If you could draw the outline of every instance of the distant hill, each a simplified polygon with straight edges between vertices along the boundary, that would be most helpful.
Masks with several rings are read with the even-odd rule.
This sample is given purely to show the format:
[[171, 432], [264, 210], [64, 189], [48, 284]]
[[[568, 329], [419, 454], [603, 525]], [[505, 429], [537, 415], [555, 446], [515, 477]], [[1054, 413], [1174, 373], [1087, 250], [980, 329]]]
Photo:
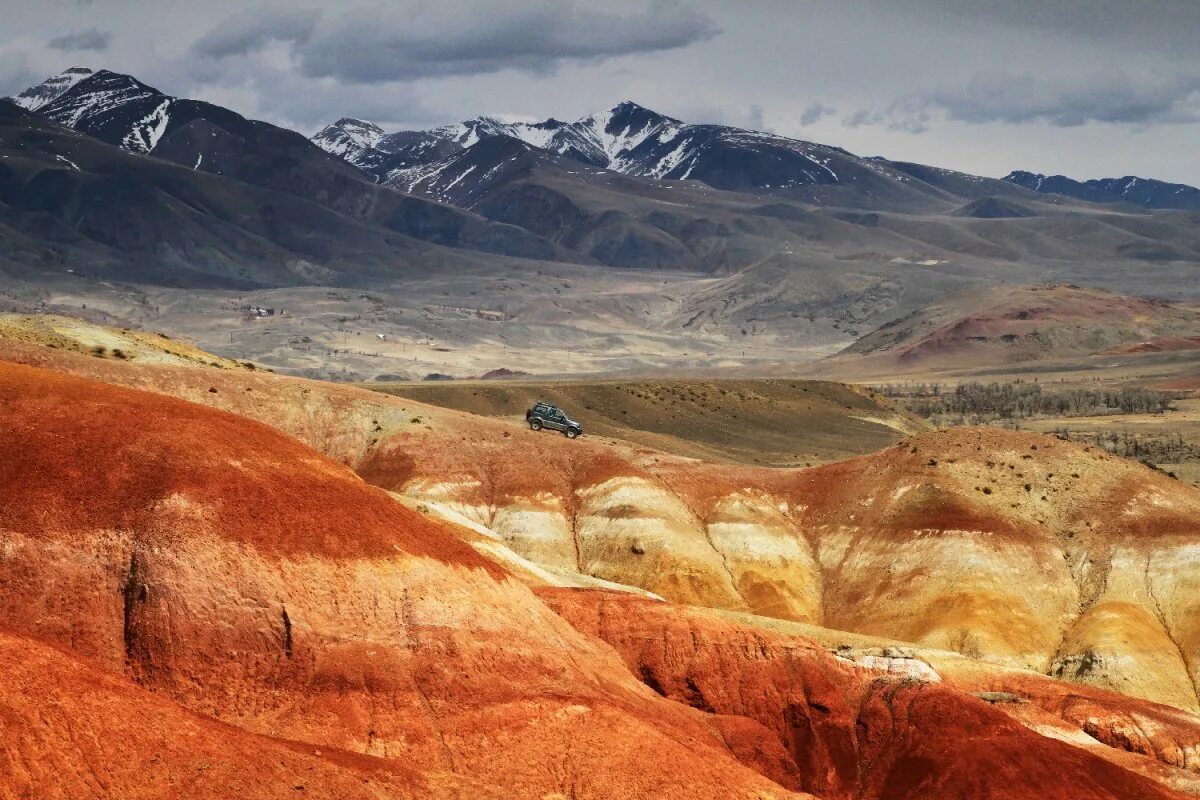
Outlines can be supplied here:
[[[76, 66], [20, 93], [0, 110], [0, 268], [7, 274], [5, 308], [116, 308], [97, 298], [125, 285], [245, 290], [307, 286], [361, 286], [412, 293], [414, 277], [433, 307], [486, 308], [527, 329], [506, 342], [578, 341], [601, 351], [599, 332], [640, 337], [629, 355], [691, 350], [691, 336], [705, 337], [704, 357], [729, 366], [773, 353], [792, 353], [797, 361], [825, 355], [868, 331], [953, 292], [993, 284], [1084, 283], [1116, 291], [1184, 297], [1200, 293], [1190, 278], [1200, 260], [1200, 219], [1195, 212], [1096, 203], [943, 168], [856, 155], [841, 148], [728, 126], [692, 124], [628, 101], [579, 119], [513, 123], [482, 117], [425, 131], [389, 131], [366, 120], [344, 117], [312, 137], [244, 117], [222, 106], [169, 95], [130, 75]], [[459, 337], [468, 326], [423, 309], [389, 318], [391, 335]], [[490, 293], [479, 281], [528, 272], [518, 283]], [[409, 374], [409, 366], [392, 362], [364, 374]], [[473, 329], [460, 343], [490, 341], [493, 332]], [[552, 284], [542, 273], [573, 273], [572, 285]], [[155, 323], [170, 330], [200, 332], [165, 319]], [[641, 270], [636, 291], [624, 270]], [[70, 280], [70, 293], [45, 284]], [[265, 355], [248, 343], [243, 358]], [[295, 307], [292, 297], [270, 301]]]
[[1006, 176], [1003, 180], [1018, 186], [1042, 193], [1058, 194], [1094, 203], [1128, 203], [1152, 209], [1200, 209], [1200, 189], [1191, 186], [1132, 176], [1079, 181], [1060, 175], [1049, 176], [1023, 171], [1015, 171]]
[[1007, 199], [1003, 199], [995, 197], [984, 197], [970, 202], [953, 213], [958, 216], [969, 217], [981, 219], [1012, 219], [1036, 216], [1036, 213], [1025, 206]]
[[1103, 352], [1139, 352], [1139, 348], [1151, 348], [1163, 337], [1178, 339], [1200, 335], [1200, 309], [1069, 285], [1044, 286], [1005, 286], [971, 290], [939, 300], [865, 335], [839, 354], [839, 359], [860, 358], [878, 367], [903, 369], [987, 366], [1061, 357], [1083, 356]]

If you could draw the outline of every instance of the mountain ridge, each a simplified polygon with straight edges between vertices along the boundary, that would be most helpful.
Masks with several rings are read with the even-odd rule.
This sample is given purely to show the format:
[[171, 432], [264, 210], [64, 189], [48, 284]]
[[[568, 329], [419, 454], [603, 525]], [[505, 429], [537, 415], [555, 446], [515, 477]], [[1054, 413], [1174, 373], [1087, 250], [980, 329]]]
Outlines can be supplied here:
[[[429, 148], [438, 144], [442, 158], [472, 147], [483, 137], [506, 135], [553, 154], [629, 176], [670, 180], [695, 180], [720, 190], [778, 194], [821, 204], [844, 204], [847, 194], [871, 204], [898, 204], [910, 207], [927, 207], [948, 201], [943, 190], [902, 165], [881, 159], [858, 157], [842, 148], [724, 125], [687, 123], [626, 100], [607, 110], [588, 114], [570, 123], [553, 118], [538, 122], [507, 122], [484, 116], [423, 131], [403, 131], [379, 137], [372, 146], [349, 151], [347, 160], [385, 184], [397, 168], [405, 171], [429, 160], [407, 156], [397, 160], [398, 147], [419, 139]], [[329, 152], [344, 152], [343, 140], [352, 135], [357, 120], [342, 120], [323, 129], [313, 140]], [[998, 180], [940, 170], [993, 192], [1011, 191]], [[966, 200], [979, 195], [979, 187]]]
[[[320, 162], [328, 160], [334, 169], [320, 174], [285, 163], [281, 169], [267, 154], [246, 149], [237, 162], [250, 180], [201, 170], [113, 145], [8, 102], [0, 101], [0, 265], [9, 275], [29, 278], [63, 272], [64, 264], [81, 275], [170, 286], [235, 287], [282, 286], [321, 282], [340, 284], [385, 279], [428, 264], [456, 264], [464, 268], [487, 252], [542, 258], [566, 254], [523, 229], [495, 224], [462, 210], [402, 194], [363, 180], [353, 168], [321, 153]], [[292, 136], [306, 149], [317, 150], [296, 133]]]
[[1105, 178], [1080, 181], [1061, 175], [1048, 175], [1024, 171], [1013, 171], [1002, 179], [1007, 182], [1041, 193], [1057, 194], [1096, 203], [1125, 203], [1153, 209], [1174, 209], [1191, 210], [1200, 209], [1200, 189], [1185, 184], [1175, 183], [1129, 175], [1119, 178]]

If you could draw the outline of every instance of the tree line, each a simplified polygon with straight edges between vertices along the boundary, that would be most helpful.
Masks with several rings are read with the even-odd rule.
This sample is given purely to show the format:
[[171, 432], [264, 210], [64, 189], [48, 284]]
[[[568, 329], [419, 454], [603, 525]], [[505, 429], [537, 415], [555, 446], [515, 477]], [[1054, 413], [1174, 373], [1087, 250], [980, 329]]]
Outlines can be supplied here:
[[1111, 414], [1161, 413], [1170, 409], [1172, 402], [1184, 394], [1131, 387], [1097, 389], [1075, 388], [1048, 388], [1038, 383], [1017, 382], [1003, 383], [965, 382], [950, 388], [937, 384], [913, 384], [872, 387], [876, 393], [901, 400], [907, 409], [940, 425], [968, 425], [1036, 418], [1084, 416]]
[[1054, 435], [1065, 440], [1095, 447], [1112, 454], [1141, 461], [1150, 465], [1190, 463], [1200, 460], [1200, 446], [1185, 440], [1181, 434], [1167, 434], [1118, 432], [1108, 431], [1078, 431], [1064, 427], [1055, 429]]

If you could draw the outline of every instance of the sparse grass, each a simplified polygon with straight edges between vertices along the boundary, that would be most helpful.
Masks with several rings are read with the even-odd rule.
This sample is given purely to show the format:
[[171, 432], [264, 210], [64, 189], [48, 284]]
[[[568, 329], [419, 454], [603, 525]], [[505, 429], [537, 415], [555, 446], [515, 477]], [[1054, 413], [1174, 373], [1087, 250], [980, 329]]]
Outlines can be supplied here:
[[835, 383], [785, 379], [682, 379], [638, 380], [477, 382], [456, 384], [372, 383], [370, 388], [431, 404], [482, 415], [518, 419], [535, 400], [552, 402], [580, 421], [589, 434], [616, 438], [691, 457], [728, 462], [788, 467], [834, 460], [877, 450], [896, 441], [903, 433], [915, 433], [927, 427], [889, 401], [873, 399], [861, 390]]

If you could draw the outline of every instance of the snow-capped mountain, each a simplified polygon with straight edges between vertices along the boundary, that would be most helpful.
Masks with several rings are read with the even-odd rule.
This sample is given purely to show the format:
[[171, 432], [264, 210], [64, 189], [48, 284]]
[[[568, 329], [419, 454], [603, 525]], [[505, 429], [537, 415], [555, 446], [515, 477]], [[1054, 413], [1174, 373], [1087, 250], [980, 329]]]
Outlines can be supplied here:
[[[11, 100], [57, 123], [134, 153], [151, 155], [201, 171], [225, 175], [279, 188], [294, 178], [307, 191], [325, 191], [318, 176], [326, 182], [360, 176], [357, 172], [314, 145], [302, 135], [266, 123], [249, 120], [227, 109], [205, 102], [171, 96], [131, 76], [110, 71], [75, 67], [23, 92]], [[308, 174], [298, 175], [295, 168], [301, 164], [311, 167]], [[370, 137], [365, 127], [356, 135]]]
[[84, 67], [72, 67], [57, 75], [51, 77], [36, 86], [30, 87], [16, 96], [9, 98], [14, 104], [31, 111], [37, 111], [71, 88], [80, 81], [92, 75], [94, 70]]
[[[625, 171], [621, 155], [632, 150], [651, 136], [684, 127], [682, 123], [627, 101], [609, 111], [591, 115], [570, 123], [551, 118], [542, 122], [506, 122], [486, 116], [425, 131], [404, 131], [381, 137], [372, 147], [388, 155], [406, 154], [408, 163], [392, 164], [393, 168], [407, 168], [436, 159], [442, 159], [471, 147], [483, 139], [499, 136], [510, 137], [536, 148], [618, 171]], [[353, 120], [342, 120], [319, 133], [313, 140], [329, 152], [342, 156], [340, 141], [355, 134]], [[361, 152], [350, 153], [346, 160], [368, 170], [382, 160], [377, 155]]]
[[1200, 189], [1190, 186], [1131, 176], [1079, 181], [1060, 175], [1049, 176], [1025, 171], [1013, 171], [1002, 180], [1037, 192], [1059, 194], [1092, 202], [1110, 203], [1117, 202], [1131, 203], [1148, 208], [1173, 209], [1200, 209]]
[[148, 153], [154, 149], [167, 127], [169, 120], [169, 110], [174, 99], [130, 76], [103, 70], [83, 76], [38, 109], [39, 113], [59, 123], [137, 153]]
[[378, 126], [368, 122], [351, 118], [343, 118], [323, 129], [312, 137], [312, 141], [324, 150], [360, 167], [367, 167], [380, 152], [375, 149], [385, 132]]
[[[873, 202], [919, 202], [918, 195], [944, 196], [944, 191], [881, 159], [862, 159], [838, 148], [730, 126], [689, 124], [628, 101], [575, 121], [508, 122], [482, 117], [425, 131], [403, 132], [380, 137], [370, 149], [356, 150], [345, 157], [381, 183], [411, 184], [413, 177], [440, 168], [435, 165], [489, 137], [508, 136], [532, 147], [625, 175], [666, 180], [696, 180], [718, 189], [791, 195], [820, 202], [821, 187], [842, 187], [842, 193], [868, 198]], [[313, 139], [318, 145], [339, 156], [346, 149], [342, 142], [355, 135], [355, 127], [336, 123]], [[996, 181], [977, 178], [979, 193], [995, 188]], [[413, 142], [421, 142], [422, 150], [413, 150]]]
[[[487, 259], [518, 257], [608, 267], [738, 274], [755, 265], [754, 275], [719, 289], [772, 300], [776, 284], [798, 263], [820, 285], [850, 262], [862, 263], [874, 282], [887, 272], [887, 287], [863, 301], [874, 307], [923, 280], [932, 286], [974, 263], [991, 276], [998, 262], [1032, 264], [1076, 254], [1084, 269], [1139, 260], [1200, 264], [1194, 221], [1186, 214], [1155, 214], [1154, 225], [1143, 225], [1144, 210], [1061, 208], [1062, 198], [1038, 194], [1056, 188], [1055, 179], [997, 180], [929, 166], [859, 157], [838, 148], [729, 126], [689, 124], [630, 102], [572, 121], [516, 122], [483, 117], [430, 130], [391, 132], [359, 119], [341, 119], [312, 139], [212, 104], [168, 95], [126, 74], [74, 68], [0, 104], [0, 230], [12, 228], [35, 245], [37, 263], [61, 263], [60, 244], [71, 241], [76, 262], [118, 264], [123, 281], [154, 272], [154, 281], [249, 285], [394, 276], [397, 265], [418, 269], [506, 262]], [[1180, 208], [1196, 190], [1132, 178], [1086, 185], [1089, 200], [1116, 199]], [[808, 283], [785, 318], [805, 318]], [[909, 270], [911, 265], [953, 265], [944, 273]], [[1133, 219], [1125, 235], [1110, 220], [1115, 214]], [[1070, 279], [1070, 270], [1045, 273], [1057, 280]], [[860, 291], [838, 282], [837, 295]], [[1149, 202], [1137, 194], [1154, 188]]]
[[[101, 80], [88, 87], [86, 79], [54, 100], [66, 119], [103, 135], [107, 141], [0, 98], [0, 273], [17, 264], [61, 274], [64, 261], [80, 274], [160, 285], [234, 288], [291, 285], [319, 280], [337, 285], [373, 279], [393, 280], [407, 269], [429, 271], [431, 254], [445, 268], [464, 267], [493, 256], [569, 260], [573, 255], [528, 231], [373, 184], [353, 167], [325, 153], [300, 134], [250, 120], [218, 106], [165, 96], [141, 84], [95, 73]], [[135, 142], [129, 133], [143, 131], [141, 106], [157, 109], [166, 101], [165, 131], [155, 134], [156, 142]], [[123, 117], [131, 126], [116, 125]]]
[[684, 127], [683, 123], [627, 101], [609, 110], [569, 123], [552, 118], [542, 122], [526, 122], [506, 123], [487, 116], [435, 129], [427, 133], [439, 138], [446, 139], [466, 148], [489, 136], [510, 136], [534, 147], [620, 172], [636, 172], [622, 161], [622, 157], [652, 136], [666, 134]]
[[[563, 182], [570, 183], [575, 190], [601, 190], [602, 168], [585, 165], [534, 146], [508, 135], [482, 137], [470, 146], [438, 160], [391, 169], [384, 180], [384, 184], [402, 191], [474, 210], [479, 202], [494, 199], [495, 193], [517, 182], [550, 180], [564, 189]], [[529, 220], [507, 220], [525, 227]], [[628, 179], [614, 173], [606, 173], [610, 177]]]

